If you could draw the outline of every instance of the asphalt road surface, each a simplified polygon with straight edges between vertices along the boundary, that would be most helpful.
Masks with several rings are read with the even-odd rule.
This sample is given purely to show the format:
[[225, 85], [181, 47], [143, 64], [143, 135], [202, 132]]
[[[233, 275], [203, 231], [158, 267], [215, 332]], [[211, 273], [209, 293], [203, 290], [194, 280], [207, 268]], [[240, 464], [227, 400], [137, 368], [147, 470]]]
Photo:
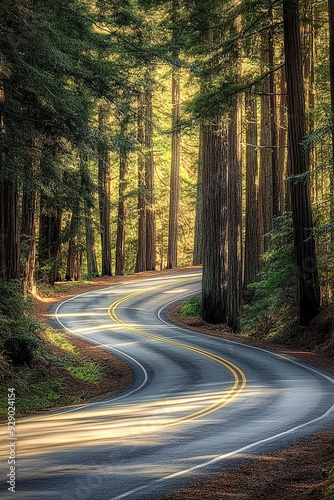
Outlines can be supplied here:
[[103, 401], [44, 416], [17, 420], [15, 433], [16, 473], [15, 494], [7, 490], [10, 471], [8, 461], [12, 441], [8, 434], [7, 425], [2, 426], [0, 498], [73, 500], [158, 499], [174, 489], [205, 477], [212, 472], [236, 465], [251, 456], [286, 446], [317, 431], [334, 427], [334, 380], [330, 375], [296, 360], [259, 349], [185, 330], [170, 324], [164, 317], [164, 311], [168, 305], [200, 290], [200, 274], [195, 272], [130, 282], [82, 294], [58, 304], [50, 314], [52, 324], [112, 352], [126, 360], [134, 370], [134, 384], [126, 392]]

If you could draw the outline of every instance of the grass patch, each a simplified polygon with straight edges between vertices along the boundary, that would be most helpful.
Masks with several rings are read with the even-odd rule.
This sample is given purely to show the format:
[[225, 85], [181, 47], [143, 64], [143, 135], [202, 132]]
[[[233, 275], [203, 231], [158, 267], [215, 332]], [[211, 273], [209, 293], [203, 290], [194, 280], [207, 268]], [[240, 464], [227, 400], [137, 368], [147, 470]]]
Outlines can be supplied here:
[[330, 463], [323, 471], [323, 475], [327, 478], [326, 485], [326, 489], [323, 497], [323, 500], [333, 500], [334, 498], [334, 440], [333, 438], [328, 449], [324, 452], [325, 456]]
[[43, 298], [50, 298], [54, 297], [59, 294], [61, 295], [63, 292], [68, 291], [74, 289], [79, 285], [81, 285], [86, 282], [82, 281], [77, 281], [75, 282], [67, 282], [69, 283], [51, 285], [47, 283], [42, 283], [44, 282], [39, 283], [37, 287], [38, 293], [39, 296]]
[[61, 335], [52, 329], [47, 327], [46, 332], [46, 337], [51, 344], [65, 351], [64, 355], [56, 356], [54, 360], [55, 365], [66, 370], [75, 378], [81, 381], [89, 383], [98, 383], [102, 376], [101, 370], [98, 364], [87, 361], [83, 358], [80, 355], [77, 351], [75, 346], [69, 342]]
[[191, 297], [186, 300], [186, 301], [182, 306], [180, 312], [182, 316], [200, 316], [201, 312], [201, 299], [200, 299], [196, 297]]
[[82, 381], [89, 383], [98, 383], [102, 376], [100, 367], [96, 363], [89, 362], [81, 366], [71, 367], [67, 368], [71, 375]]
[[71, 353], [75, 353], [76, 349], [74, 345], [69, 343], [64, 337], [51, 328], [46, 328], [44, 331], [45, 335], [47, 339], [51, 344], [64, 350], [67, 352]]

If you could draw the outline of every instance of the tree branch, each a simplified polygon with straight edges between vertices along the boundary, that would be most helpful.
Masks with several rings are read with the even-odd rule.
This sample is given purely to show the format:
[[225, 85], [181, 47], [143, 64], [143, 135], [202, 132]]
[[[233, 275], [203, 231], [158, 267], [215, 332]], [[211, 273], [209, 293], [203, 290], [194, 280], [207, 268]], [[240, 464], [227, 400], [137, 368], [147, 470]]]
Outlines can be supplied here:
[[267, 72], [258, 79], [249, 84], [244, 87], [244, 89], [240, 89], [233, 92], [232, 92], [222, 99], [217, 100], [217, 101], [207, 108], [207, 110], [198, 117], [197, 120], [199, 120], [204, 117], [215, 107], [219, 104], [225, 101], [226, 101], [226, 97], [232, 97], [237, 94], [243, 92], [247, 89], [262, 81], [263, 80], [272, 73], [273, 73], [285, 66], [285, 63], [282, 64], [276, 68]]

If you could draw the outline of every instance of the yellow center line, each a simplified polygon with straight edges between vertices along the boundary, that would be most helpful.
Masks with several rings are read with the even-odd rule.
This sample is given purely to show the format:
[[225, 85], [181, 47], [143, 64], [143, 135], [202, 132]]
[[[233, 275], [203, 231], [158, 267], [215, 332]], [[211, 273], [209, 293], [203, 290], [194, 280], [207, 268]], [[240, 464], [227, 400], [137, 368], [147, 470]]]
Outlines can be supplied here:
[[[226, 406], [236, 399], [245, 388], [247, 381], [245, 374], [238, 366], [226, 359], [202, 349], [146, 332], [128, 323], [123, 322], [116, 313], [116, 310], [120, 305], [134, 297], [165, 286], [165, 284], [159, 285], [135, 292], [117, 300], [110, 305], [108, 309], [108, 315], [114, 322], [123, 327], [142, 336], [168, 344], [192, 351], [211, 359], [222, 365], [230, 371], [234, 378], [234, 384], [229, 390], [224, 392], [224, 396], [219, 398], [216, 402], [200, 410], [162, 425], [169, 426], [196, 419], [206, 416]], [[178, 280], [177, 283], [185, 280]]]

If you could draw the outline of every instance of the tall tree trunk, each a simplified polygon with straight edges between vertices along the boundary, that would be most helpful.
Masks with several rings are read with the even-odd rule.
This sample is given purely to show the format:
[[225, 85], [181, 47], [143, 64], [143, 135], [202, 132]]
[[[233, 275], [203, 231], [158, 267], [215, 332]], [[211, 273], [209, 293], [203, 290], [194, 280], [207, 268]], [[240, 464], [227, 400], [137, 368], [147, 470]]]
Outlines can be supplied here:
[[[109, 152], [106, 146], [101, 146], [99, 153], [98, 170], [99, 198], [100, 223], [101, 239], [102, 271], [102, 275], [112, 276], [111, 263], [111, 240], [110, 217], [110, 163]], [[106, 134], [108, 115], [107, 111], [102, 104], [99, 108], [99, 129], [102, 134]]]
[[172, 80], [172, 156], [171, 165], [170, 188], [169, 222], [168, 244], [167, 261], [167, 268], [170, 269], [177, 266], [177, 254], [178, 232], [179, 193], [179, 178], [180, 156], [180, 134], [179, 130], [180, 110], [180, 82], [178, 70], [174, 70]]
[[241, 270], [242, 252], [241, 226], [242, 222], [242, 205], [241, 164], [238, 128], [240, 123], [239, 118], [239, 98], [234, 98], [231, 104], [232, 109], [229, 116], [228, 151], [228, 216], [228, 269], [227, 292], [227, 324], [234, 330], [238, 330], [238, 320], [241, 310], [242, 284], [242, 274]]
[[146, 270], [146, 194], [145, 163], [145, 155], [143, 151], [145, 146], [144, 110], [144, 99], [142, 95], [138, 99], [137, 137], [139, 145], [138, 158], [138, 235], [138, 246], [135, 270], [136, 273], [141, 272]]
[[95, 277], [99, 276], [98, 266], [97, 261], [95, 243], [95, 229], [93, 215], [91, 208], [85, 207], [85, 227], [86, 245], [87, 267], [87, 271], [89, 276]]
[[68, 281], [72, 280], [76, 281], [80, 280], [81, 276], [82, 266], [82, 248], [80, 242], [80, 238], [79, 234], [80, 228], [80, 207], [75, 207], [72, 214], [70, 231], [71, 235], [69, 241], [69, 245], [67, 263], [66, 275], [65, 279]]
[[[305, 137], [306, 129], [304, 89], [300, 32], [299, 8], [298, 0], [283, 0], [284, 43], [287, 86], [289, 148], [291, 164], [291, 172], [295, 175], [302, 174], [308, 171], [308, 162], [302, 143]], [[294, 238], [295, 260], [298, 280], [300, 320], [301, 325], [308, 322], [320, 311], [320, 293], [318, 277], [315, 243], [311, 234], [313, 226], [312, 221], [309, 187], [309, 180], [291, 183], [291, 192]]]
[[[273, 216], [277, 216], [281, 214], [280, 198], [282, 189], [283, 189], [282, 180], [279, 175], [277, 141], [278, 137], [277, 126], [277, 108], [276, 89], [274, 68], [275, 50], [272, 29], [270, 29], [268, 42], [269, 42], [268, 52], [269, 60], [269, 68], [271, 72], [269, 76], [270, 107], [270, 125], [271, 147], [272, 145], [271, 154], [272, 177], [273, 195]], [[272, 7], [270, 6], [269, 10], [270, 24], [273, 25], [273, 16]]]
[[148, 91], [145, 101], [146, 106], [145, 107], [146, 114], [145, 119], [145, 144], [146, 148], [145, 169], [145, 179], [146, 187], [149, 193], [147, 196], [146, 219], [146, 270], [155, 270], [156, 260], [156, 237], [155, 214], [155, 203], [154, 180], [154, 168], [153, 145], [153, 122], [152, 99], [152, 93]]
[[[125, 198], [127, 185], [128, 165], [128, 154], [125, 148], [121, 148], [120, 153], [120, 163], [119, 186], [118, 216], [117, 231], [116, 246], [115, 275], [124, 275], [125, 269], [125, 229], [127, 213], [126, 212], [126, 205]], [[127, 117], [125, 117], [121, 129], [121, 133], [124, 137], [127, 127]]]
[[218, 118], [213, 121], [202, 125], [203, 149], [203, 175], [202, 186], [203, 208], [203, 228], [205, 235], [203, 242], [203, 266], [202, 289], [202, 316], [205, 321], [212, 323], [217, 323], [226, 321], [224, 302], [225, 264], [224, 259], [224, 240], [222, 232], [223, 224], [223, 206], [222, 191], [226, 186], [226, 181], [223, 186], [223, 172], [227, 168], [226, 145], [226, 135], [224, 138], [225, 127], [222, 131], [221, 120]]
[[203, 159], [203, 124], [200, 125], [199, 140], [198, 170], [197, 179], [196, 208], [194, 239], [193, 265], [198, 265], [202, 264], [203, 242], [203, 226], [202, 215], [203, 211], [202, 194], [202, 181]]
[[[5, 253], [5, 215], [4, 192], [4, 183], [5, 177], [4, 173], [5, 169], [5, 163], [4, 140], [4, 118], [3, 113], [0, 108], [0, 278], [4, 279], [6, 270]], [[4, 104], [5, 96], [3, 86], [3, 82], [4, 81], [0, 80], [0, 104], [2, 108]], [[3, 61], [2, 56], [0, 53], [0, 64], [2, 67]]]
[[257, 98], [251, 94], [245, 93], [245, 100], [246, 128], [246, 204], [245, 227], [245, 250], [244, 273], [244, 288], [258, 279], [257, 275], [260, 269], [260, 241], [258, 211], [258, 199], [257, 186], [258, 172], [257, 143], [258, 139], [257, 126]]
[[53, 285], [55, 281], [61, 281], [60, 267], [61, 265], [60, 259], [61, 255], [61, 234], [62, 212], [62, 208], [52, 206], [52, 201], [42, 193], [40, 197], [40, 213], [39, 236], [39, 265], [40, 269], [47, 265], [48, 269], [48, 280], [51, 285]]
[[5, 256], [5, 211], [4, 188], [4, 182], [2, 178], [0, 181], [0, 278], [3, 279], [5, 278], [6, 267]]
[[279, 181], [282, 186], [280, 193], [279, 205], [280, 203], [280, 212], [283, 212], [286, 208], [285, 209], [286, 191], [287, 187], [283, 185], [283, 180], [286, 175], [287, 169], [287, 157], [286, 153], [287, 139], [287, 106], [286, 85], [285, 68], [283, 67], [280, 72], [280, 87], [279, 110], [279, 123], [278, 142], [279, 146], [278, 161], [278, 169]]
[[[261, 95], [261, 122], [260, 145], [259, 191], [259, 212], [260, 234], [260, 253], [263, 253], [268, 247], [268, 240], [265, 235], [272, 229], [273, 213], [273, 173], [271, 145], [272, 147], [271, 129], [270, 96], [270, 83], [268, 79], [264, 82], [263, 91], [263, 95]], [[268, 68], [269, 61], [268, 44], [268, 34], [262, 35], [261, 48], [261, 58], [263, 67]]]
[[7, 281], [20, 278], [20, 238], [19, 215], [19, 196], [17, 184], [15, 181], [4, 179], [1, 186], [1, 194], [3, 209], [4, 259], [4, 279]]
[[[6, 154], [4, 150], [3, 140], [5, 128], [4, 120], [4, 116], [0, 109], [0, 164], [0, 201], [1, 209], [0, 228], [1, 238], [0, 242], [1, 246], [0, 255], [0, 269], [1, 275], [5, 280], [20, 279], [20, 238], [19, 215], [19, 196], [17, 180], [14, 175], [10, 179], [5, 173]], [[5, 92], [2, 85], [0, 88], [0, 104], [3, 104], [5, 100]], [[0, 66], [3, 62], [2, 57], [0, 53]]]
[[85, 227], [86, 256], [87, 258], [87, 272], [89, 276], [94, 277], [99, 276], [96, 253], [95, 242], [95, 228], [93, 212], [94, 203], [92, 183], [88, 163], [88, 155], [84, 152], [80, 152], [80, 159], [81, 185], [83, 195], [83, 199]]
[[[316, 29], [314, 15], [315, 15], [313, 2], [308, 3], [303, 2], [302, 7], [301, 25], [302, 41], [303, 70], [305, 89], [305, 106], [308, 111], [306, 117], [307, 135], [311, 134], [314, 130], [314, 118], [315, 96], [314, 90], [315, 76], [314, 69], [315, 47], [314, 42]], [[310, 152], [309, 159], [309, 166], [311, 174], [312, 172], [310, 185], [311, 189], [311, 200], [315, 200], [316, 184], [316, 179], [317, 175], [315, 159], [315, 148], [313, 147]]]
[[332, 115], [331, 119], [332, 121], [332, 166], [330, 178], [331, 178], [330, 186], [331, 198], [331, 218], [334, 218], [334, 0], [328, 0], [329, 20], [329, 35], [330, 67], [330, 82], [331, 104], [331, 111]]
[[[24, 282], [24, 289], [31, 292], [35, 291], [36, 250], [36, 221], [37, 199], [37, 188], [36, 184], [37, 166], [37, 161], [32, 152], [32, 150], [27, 160], [25, 176], [26, 176], [26, 182], [23, 188], [22, 203], [21, 245], [21, 252], [24, 262], [23, 274]], [[35, 141], [32, 141], [31, 151], [35, 144]]]

